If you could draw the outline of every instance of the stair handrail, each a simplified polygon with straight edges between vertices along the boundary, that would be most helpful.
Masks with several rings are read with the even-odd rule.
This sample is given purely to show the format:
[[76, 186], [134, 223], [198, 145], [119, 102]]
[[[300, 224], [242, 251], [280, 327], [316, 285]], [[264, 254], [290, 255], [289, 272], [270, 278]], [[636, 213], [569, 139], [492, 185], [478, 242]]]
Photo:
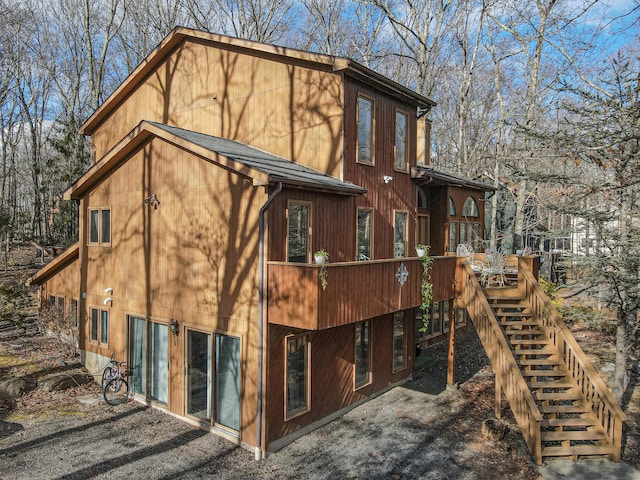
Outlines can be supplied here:
[[[507, 339], [493, 312], [469, 262], [461, 262], [463, 271], [461, 298], [474, 324], [492, 365], [496, 378], [503, 391], [525, 440], [537, 464], [542, 464], [540, 427], [542, 416], [538, 408], [512, 352]], [[486, 318], [486, 325], [481, 321]]]
[[615, 449], [614, 460], [619, 462], [622, 439], [622, 423], [627, 420], [627, 416], [621, 408], [594, 367], [565, 324], [557, 310], [528, 269], [520, 263], [519, 268], [519, 286], [534, 314], [545, 328], [546, 332], [558, 354], [565, 360], [569, 373], [576, 382], [586, 399], [591, 405], [595, 415]]

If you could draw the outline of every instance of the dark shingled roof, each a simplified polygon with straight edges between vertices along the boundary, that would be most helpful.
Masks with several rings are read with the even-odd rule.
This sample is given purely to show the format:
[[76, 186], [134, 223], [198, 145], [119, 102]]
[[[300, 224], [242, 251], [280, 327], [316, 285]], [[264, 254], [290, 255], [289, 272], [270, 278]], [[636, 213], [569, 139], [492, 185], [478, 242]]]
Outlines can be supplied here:
[[204, 134], [150, 121], [145, 122], [169, 133], [208, 150], [240, 163], [248, 168], [261, 172], [268, 175], [270, 183], [282, 183], [288, 185], [331, 191], [348, 195], [363, 195], [367, 190], [352, 183], [342, 181], [333, 177], [310, 168], [237, 141]]
[[417, 180], [426, 180], [431, 185], [449, 185], [469, 188], [477, 190], [490, 191], [497, 190], [494, 186], [486, 184], [482, 182], [473, 180], [447, 173], [438, 171], [430, 167], [419, 165], [412, 171], [412, 177]]

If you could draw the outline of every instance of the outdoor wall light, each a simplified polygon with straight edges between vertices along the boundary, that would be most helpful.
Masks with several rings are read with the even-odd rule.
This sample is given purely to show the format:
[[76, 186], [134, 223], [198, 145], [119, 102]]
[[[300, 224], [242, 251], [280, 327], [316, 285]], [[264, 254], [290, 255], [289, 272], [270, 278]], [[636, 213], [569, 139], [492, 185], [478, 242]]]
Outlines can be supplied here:
[[177, 335], [178, 335], [179, 331], [179, 325], [177, 321], [173, 319], [171, 319], [170, 322], [169, 327], [172, 334]]
[[112, 303], [113, 299], [112, 297], [107, 297], [103, 302], [104, 305], [106, 305], [110, 303]]
[[393, 178], [393, 177], [388, 175], [384, 175], [383, 178], [384, 183], [387, 184], [394, 179]]
[[109, 295], [113, 293], [113, 288], [111, 287], [109, 287], [105, 289], [104, 292], [105, 295]]
[[157, 198], [156, 194], [151, 194], [151, 195], [147, 197], [144, 201], [144, 203], [148, 205], [151, 205], [155, 208], [153, 209], [157, 209], [160, 202], [159, 201]]

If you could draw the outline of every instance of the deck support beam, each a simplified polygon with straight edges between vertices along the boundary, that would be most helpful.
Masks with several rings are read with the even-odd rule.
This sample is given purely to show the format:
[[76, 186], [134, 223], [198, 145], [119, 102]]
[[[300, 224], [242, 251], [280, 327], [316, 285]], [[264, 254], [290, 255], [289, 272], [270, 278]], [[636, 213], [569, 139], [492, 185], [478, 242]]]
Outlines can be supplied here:
[[448, 347], [448, 358], [447, 381], [447, 387], [451, 388], [455, 387], [455, 332], [456, 328], [455, 321], [455, 309], [453, 300], [449, 300], [448, 319], [449, 324]]

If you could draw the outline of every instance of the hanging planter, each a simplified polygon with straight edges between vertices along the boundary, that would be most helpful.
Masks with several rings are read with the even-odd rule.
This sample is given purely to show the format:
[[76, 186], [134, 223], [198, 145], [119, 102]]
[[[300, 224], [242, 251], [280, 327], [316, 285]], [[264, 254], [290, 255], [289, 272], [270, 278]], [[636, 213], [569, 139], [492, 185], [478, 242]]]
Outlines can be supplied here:
[[328, 261], [329, 254], [323, 249], [321, 249], [314, 253], [314, 257], [315, 263], [321, 266], [318, 276], [322, 289], [325, 290], [328, 284], [327, 279], [327, 273], [325, 265]]
[[424, 257], [427, 254], [428, 250], [429, 247], [425, 245], [420, 244], [415, 247], [415, 248], [417, 256], [420, 258]]

